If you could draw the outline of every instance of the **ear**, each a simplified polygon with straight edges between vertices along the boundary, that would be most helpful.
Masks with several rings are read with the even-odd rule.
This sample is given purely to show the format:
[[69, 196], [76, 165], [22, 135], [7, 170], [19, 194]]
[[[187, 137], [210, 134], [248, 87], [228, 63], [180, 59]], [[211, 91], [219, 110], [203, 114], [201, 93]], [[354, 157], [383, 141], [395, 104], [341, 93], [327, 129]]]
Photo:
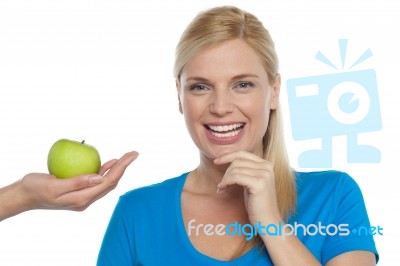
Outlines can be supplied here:
[[277, 109], [279, 104], [279, 99], [281, 83], [281, 77], [279, 73], [276, 73], [274, 82], [273, 82], [271, 98], [270, 105], [270, 109]]
[[182, 115], [183, 113], [182, 106], [180, 98], [180, 83], [178, 79], [175, 80], [176, 86], [178, 99], [179, 107], [179, 111]]

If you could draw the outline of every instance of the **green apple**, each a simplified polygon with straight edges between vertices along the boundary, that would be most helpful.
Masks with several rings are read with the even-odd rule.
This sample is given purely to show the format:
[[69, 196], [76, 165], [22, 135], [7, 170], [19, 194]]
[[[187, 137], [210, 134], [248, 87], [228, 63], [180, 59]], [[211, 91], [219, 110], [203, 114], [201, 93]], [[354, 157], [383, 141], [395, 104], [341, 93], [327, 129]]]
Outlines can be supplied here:
[[101, 162], [99, 154], [96, 148], [85, 143], [85, 141], [80, 142], [66, 139], [60, 139], [53, 144], [49, 151], [47, 162], [49, 173], [57, 177], [62, 179], [85, 174], [93, 174], [98, 173], [101, 165]]

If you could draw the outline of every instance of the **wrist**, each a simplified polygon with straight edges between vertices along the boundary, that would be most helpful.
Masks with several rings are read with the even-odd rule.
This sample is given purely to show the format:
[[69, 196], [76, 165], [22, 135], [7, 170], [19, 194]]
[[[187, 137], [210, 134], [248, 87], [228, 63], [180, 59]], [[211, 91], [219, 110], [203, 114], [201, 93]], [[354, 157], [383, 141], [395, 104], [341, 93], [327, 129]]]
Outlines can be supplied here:
[[25, 197], [22, 186], [21, 181], [16, 182], [11, 184], [5, 187], [0, 189], [0, 200], [1, 204], [0, 209], [0, 221], [13, 216], [30, 209], [29, 205], [25, 204], [28, 202]]
[[261, 215], [257, 215], [257, 217], [249, 217], [250, 221], [252, 224], [259, 223], [266, 224], [266, 225], [270, 224], [274, 224], [277, 225], [280, 223], [285, 223], [284, 219], [283, 219], [278, 210], [277, 211], [271, 212], [266, 213]]

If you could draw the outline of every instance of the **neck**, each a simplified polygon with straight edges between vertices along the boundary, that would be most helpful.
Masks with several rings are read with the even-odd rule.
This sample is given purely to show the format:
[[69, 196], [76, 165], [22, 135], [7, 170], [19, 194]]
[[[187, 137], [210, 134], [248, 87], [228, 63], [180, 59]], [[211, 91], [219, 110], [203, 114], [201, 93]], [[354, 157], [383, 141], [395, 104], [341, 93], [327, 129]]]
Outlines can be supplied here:
[[[217, 186], [221, 181], [224, 176], [226, 171], [230, 164], [220, 165], [214, 164], [212, 159], [208, 158], [202, 154], [200, 156], [200, 164], [192, 173], [192, 182], [191, 190], [194, 192], [204, 194], [217, 195]], [[232, 186], [224, 193], [223, 197], [228, 197], [232, 196], [236, 198], [240, 195], [243, 195], [243, 188], [239, 186]]]

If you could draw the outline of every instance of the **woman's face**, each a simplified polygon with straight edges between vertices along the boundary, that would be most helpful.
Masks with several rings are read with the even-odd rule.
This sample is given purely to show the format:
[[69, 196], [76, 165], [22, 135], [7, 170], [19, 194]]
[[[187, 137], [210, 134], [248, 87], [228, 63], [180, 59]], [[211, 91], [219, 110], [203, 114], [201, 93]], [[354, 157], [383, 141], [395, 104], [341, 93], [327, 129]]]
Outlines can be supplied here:
[[204, 156], [210, 159], [214, 159], [228, 153], [241, 150], [251, 152], [261, 156], [263, 152], [262, 140], [268, 125], [270, 110], [277, 108], [280, 85], [280, 80], [278, 75], [274, 82], [269, 81], [267, 74], [257, 55], [247, 43], [239, 39], [235, 39], [204, 50], [193, 57], [182, 70], [180, 78], [177, 82], [178, 95], [180, 103], [180, 111], [184, 116], [187, 128], [194, 142]]

